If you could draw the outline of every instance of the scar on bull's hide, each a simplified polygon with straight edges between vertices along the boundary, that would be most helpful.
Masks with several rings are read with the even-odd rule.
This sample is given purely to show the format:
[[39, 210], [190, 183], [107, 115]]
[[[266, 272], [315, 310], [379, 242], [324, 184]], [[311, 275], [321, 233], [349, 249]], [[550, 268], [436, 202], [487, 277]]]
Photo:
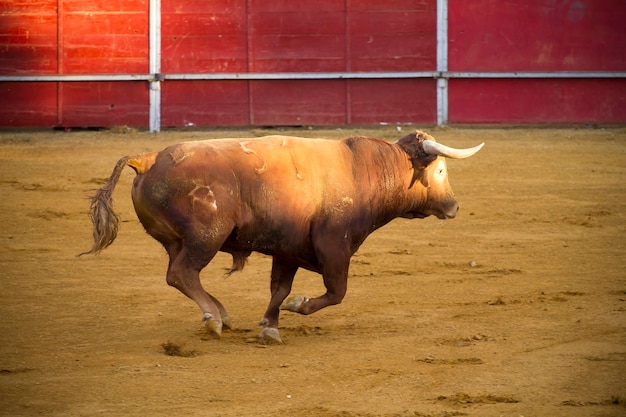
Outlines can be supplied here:
[[303, 180], [302, 175], [301, 175], [297, 165], [296, 164], [296, 159], [293, 155], [293, 151], [288, 147], [289, 145], [287, 142], [287, 138], [283, 139], [283, 143], [280, 144], [280, 146], [287, 147], [289, 150], [289, 156], [291, 156], [291, 163], [293, 163], [293, 167], [296, 171], [296, 178], [300, 180]]
[[245, 153], [248, 154], [254, 154], [263, 164], [264, 165], [260, 168], [256, 168], [254, 169], [257, 174], [260, 174], [266, 171], [267, 167], [265, 162], [263, 158], [257, 154], [257, 152], [247, 147], [248, 141], [243, 141], [245, 142], [240, 142], [240, 146]]
[[193, 156], [194, 152], [187, 152], [183, 151], [181, 147], [177, 147], [170, 155], [172, 158], [174, 165], [175, 166], [179, 164], [186, 159], [192, 156]]
[[192, 200], [192, 207], [195, 209], [196, 202], [205, 206], [207, 206], [214, 211], [217, 210], [217, 204], [215, 196], [213, 192], [208, 185], [199, 184], [195, 183], [196, 187], [188, 193]]
[[[299, 171], [291, 148], [287, 148], [289, 149], [289, 153], [296, 172], [296, 178], [300, 180], [303, 180], [303, 178]], [[288, 146], [287, 141], [287, 139], [284, 139], [282, 145], [283, 147], [287, 147]]]
[[345, 196], [344, 198], [343, 196], [342, 203], [345, 205], [353, 205], [353, 199], [351, 197], [347, 196]]

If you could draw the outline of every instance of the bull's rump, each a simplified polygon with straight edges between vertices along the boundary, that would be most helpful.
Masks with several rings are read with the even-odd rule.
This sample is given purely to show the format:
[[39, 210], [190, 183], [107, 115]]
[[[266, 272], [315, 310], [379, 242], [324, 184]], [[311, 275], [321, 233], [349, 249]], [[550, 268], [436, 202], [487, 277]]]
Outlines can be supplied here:
[[265, 253], [304, 256], [309, 261], [314, 262], [311, 233], [316, 224], [341, 222], [350, 216], [356, 198], [352, 167], [353, 161], [351, 150], [341, 141], [307, 139], [279, 136], [270, 136], [265, 138], [212, 140], [182, 143], [168, 147], [157, 155], [154, 165], [146, 172], [137, 176], [133, 192], [133, 198], [138, 216], [148, 232], [160, 241], [195, 236], [199, 239], [225, 242], [225, 249], [233, 251], [253, 250]]

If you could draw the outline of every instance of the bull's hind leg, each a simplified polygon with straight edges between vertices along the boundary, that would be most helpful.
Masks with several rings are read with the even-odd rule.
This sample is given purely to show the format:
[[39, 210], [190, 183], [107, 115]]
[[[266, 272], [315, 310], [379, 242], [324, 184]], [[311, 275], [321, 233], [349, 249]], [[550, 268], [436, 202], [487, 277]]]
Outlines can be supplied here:
[[223, 305], [214, 297], [204, 290], [200, 282], [199, 273], [213, 258], [218, 250], [191, 250], [185, 246], [178, 244], [176, 248], [172, 247], [168, 248], [168, 252], [170, 256], [170, 261], [167, 273], [167, 283], [177, 289], [197, 303], [203, 313], [203, 318], [207, 329], [212, 336], [219, 338], [224, 327], [230, 328], [230, 319]]
[[279, 316], [280, 312], [280, 305], [290, 293], [294, 277], [299, 267], [292, 264], [282, 262], [273, 257], [270, 288], [271, 292], [271, 299], [267, 309], [261, 322], [259, 324], [264, 327], [260, 334], [260, 338], [263, 339], [282, 343], [278, 329]]

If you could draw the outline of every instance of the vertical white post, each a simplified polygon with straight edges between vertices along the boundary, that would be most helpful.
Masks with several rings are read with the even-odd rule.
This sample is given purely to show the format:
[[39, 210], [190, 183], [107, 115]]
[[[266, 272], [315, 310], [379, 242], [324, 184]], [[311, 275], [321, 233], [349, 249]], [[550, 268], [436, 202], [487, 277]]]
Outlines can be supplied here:
[[161, 102], [160, 85], [161, 39], [161, 0], [150, 0], [149, 9], [149, 72], [153, 77], [150, 82], [150, 92], [149, 90], [150, 104], [149, 127], [151, 133], [158, 133], [160, 130], [160, 100]]
[[448, 124], [448, 80], [445, 75], [448, 70], [448, 4], [447, 0], [437, 0], [437, 71], [439, 75], [437, 79], [437, 126]]
[[448, 79], [442, 77], [437, 79], [437, 125], [440, 126], [446, 125], [448, 122]]

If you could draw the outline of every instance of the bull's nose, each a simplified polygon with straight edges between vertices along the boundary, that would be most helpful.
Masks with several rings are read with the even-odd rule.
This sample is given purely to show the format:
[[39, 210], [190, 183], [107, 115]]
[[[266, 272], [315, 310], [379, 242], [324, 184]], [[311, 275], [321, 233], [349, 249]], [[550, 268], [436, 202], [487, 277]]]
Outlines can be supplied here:
[[459, 204], [455, 200], [454, 204], [451, 205], [446, 215], [449, 219], [455, 218], [460, 208]]

